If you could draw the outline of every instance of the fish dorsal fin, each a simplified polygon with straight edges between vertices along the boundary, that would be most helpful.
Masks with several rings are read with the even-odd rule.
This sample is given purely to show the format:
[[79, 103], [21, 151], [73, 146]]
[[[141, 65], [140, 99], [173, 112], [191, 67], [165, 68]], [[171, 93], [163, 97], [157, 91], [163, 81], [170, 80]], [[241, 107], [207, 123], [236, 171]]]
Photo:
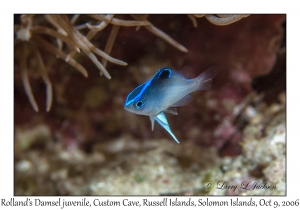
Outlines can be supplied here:
[[154, 76], [154, 79], [161, 79], [159, 80], [163, 79], [167, 79], [171, 78], [173, 70], [171, 68], [165, 67], [163, 68], [162, 68], [159, 70], [157, 72]]
[[180, 143], [172, 132], [170, 128], [167, 120], [163, 112], [161, 112], [161, 113], [157, 115], [154, 117], [157, 122], [169, 133], [178, 144]]
[[177, 107], [184, 106], [188, 104], [193, 101], [193, 97], [189, 95], [187, 95], [172, 105], [170, 106], [173, 107]]
[[191, 66], [184, 66], [178, 73], [182, 75], [184, 77], [188, 79], [189, 78], [193, 78], [194, 73], [193, 75], [193, 68], [192, 70]]

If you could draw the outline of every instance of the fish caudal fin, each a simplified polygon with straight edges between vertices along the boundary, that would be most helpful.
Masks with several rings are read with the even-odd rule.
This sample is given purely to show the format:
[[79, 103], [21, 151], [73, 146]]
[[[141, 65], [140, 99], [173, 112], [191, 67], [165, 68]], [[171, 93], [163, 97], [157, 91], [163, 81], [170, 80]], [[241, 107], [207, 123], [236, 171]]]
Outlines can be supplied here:
[[194, 79], [196, 80], [198, 85], [196, 89], [197, 90], [203, 90], [211, 88], [212, 82], [212, 78], [217, 74], [218, 70], [218, 68], [216, 67], [212, 67], [202, 73], [197, 77]]
[[167, 120], [163, 112], [161, 112], [161, 113], [154, 117], [157, 122], [169, 133], [178, 144], [180, 143], [172, 132], [170, 128]]

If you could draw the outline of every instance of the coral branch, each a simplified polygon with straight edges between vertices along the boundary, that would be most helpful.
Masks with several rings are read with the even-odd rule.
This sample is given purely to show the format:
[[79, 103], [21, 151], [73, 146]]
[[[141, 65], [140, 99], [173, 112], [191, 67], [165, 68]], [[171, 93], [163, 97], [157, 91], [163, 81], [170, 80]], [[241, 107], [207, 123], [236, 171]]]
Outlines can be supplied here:
[[[90, 30], [86, 36], [87, 39], [90, 40], [99, 32], [97, 31]], [[74, 56], [76, 53], [76, 52], [77, 51], [73, 50], [69, 53], [68, 57], [70, 57], [70, 58]], [[101, 22], [100, 20], [97, 24], [101, 23]]]
[[48, 20], [52, 23], [54, 23], [53, 25], [57, 27], [63, 28], [73, 41], [77, 43], [83, 51], [94, 63], [103, 73], [109, 80], [111, 78], [109, 74], [105, 68], [103, 66], [97, 59], [95, 55], [94, 55], [86, 44], [87, 43], [84, 43], [83, 37], [77, 30], [72, 27], [68, 21], [66, 16], [64, 15], [46, 15]]
[[232, 16], [232, 14], [216, 14], [217, 17], [222, 18], [227, 18]]
[[[168, 35], [150, 23], [150, 25], [144, 26], [147, 30], [159, 37], [163, 39], [170, 44], [179, 50], [183, 52], [188, 52], [188, 50], [183, 46], [173, 39]], [[142, 17], [138, 15], [132, 15], [135, 19], [140, 20], [144, 17]]]
[[[113, 45], [117, 34], [119, 29], [119, 26], [117, 25], [113, 25], [111, 32], [106, 45], [105, 47], [105, 51], [103, 51], [107, 54], [110, 54]], [[102, 61], [104, 67], [106, 67], [107, 62], [108, 61], [103, 58]]]
[[20, 64], [22, 80], [25, 91], [26, 94], [28, 98], [30, 103], [35, 111], [38, 112], [39, 110], [39, 109], [33, 94], [32, 91], [28, 77], [27, 70], [27, 61], [28, 51], [28, 47], [26, 43], [25, 42], [22, 46], [21, 51], [22, 49], [22, 54], [20, 57]]
[[[151, 24], [147, 21], [134, 21], [122, 20], [115, 18], [113, 18], [110, 23], [114, 25], [125, 26], [142, 26], [149, 25]], [[106, 15], [88, 15], [95, 19], [100, 20], [105, 20]]]
[[67, 55], [43, 39], [37, 36], [33, 36], [32, 39], [45, 48], [45, 49], [63, 59], [68, 63], [74, 67], [79, 71], [86, 77], [88, 76], [88, 74], [85, 68], [74, 60], [75, 59], [69, 58], [67, 58]]
[[41, 56], [36, 47], [35, 47], [32, 43], [31, 48], [33, 51], [35, 57], [38, 62], [38, 67], [40, 71], [42, 77], [46, 85], [46, 111], [48, 112], [50, 111], [53, 99], [53, 96], [52, 85], [48, 75]]
[[78, 46], [77, 46], [75, 42], [74, 42], [69, 38], [58, 32], [50, 28], [45, 27], [41, 26], [34, 26], [33, 28], [32, 26], [31, 32], [36, 33], [40, 33], [47, 34], [54, 37], [59, 39], [67, 43], [70, 47], [78, 52], [80, 52], [80, 50]]
[[[146, 20], [148, 18], [149, 14], [142, 14], [144, 15], [140, 15], [141, 19]], [[141, 26], [137, 26], [136, 29], [137, 32], [139, 30]]]
[[65, 15], [46, 15], [50, 23], [53, 23], [53, 25], [64, 29], [68, 35], [82, 50], [94, 63], [102, 72], [109, 80], [111, 77], [107, 71], [102, 64], [98, 61], [97, 57], [93, 54], [93, 52], [104, 57], [108, 60], [115, 63], [122, 65], [128, 65], [124, 62], [120, 61], [116, 59], [113, 59], [102, 51], [94, 46], [93, 44], [89, 42], [90, 41], [71, 25], [68, 19]]
[[88, 24], [88, 23], [86, 24], [89, 29], [96, 31], [100, 31], [104, 29], [111, 21], [114, 16], [115, 15], [106, 15], [105, 19], [104, 20], [100, 22], [101, 23], [95, 26]]
[[243, 18], [248, 16], [250, 15], [222, 15], [224, 16], [220, 15], [223, 17], [219, 17], [214, 15], [205, 15], [206, 19], [210, 22], [214, 24], [219, 26], [223, 26], [228, 25], [237, 21], [238, 21]]
[[200, 18], [205, 16], [205, 14], [194, 14], [195, 17]]
[[73, 15], [72, 19], [70, 21], [71, 24], [74, 25], [75, 25], [75, 21], [76, 22], [80, 15], [78, 14], [74, 15]]
[[[109, 61], [116, 64], [126, 66], [127, 64], [127, 63], [117, 59], [113, 58], [101, 50], [97, 48], [91, 43], [89, 41], [87, 38], [78, 32], [76, 32], [77, 34], [81, 39], [81, 40], [86, 47], [87, 45], [87, 49], [90, 50], [91, 50], [95, 53]], [[102, 65], [99, 65], [99, 66], [106, 77], [110, 79], [109, 77], [110, 77], [107, 71], [106, 70], [99, 61], [97, 60], [97, 63], [99, 63]], [[108, 75], [107, 76], [105, 72], [107, 72]], [[90, 53], [94, 55], [91, 51]], [[83, 51], [85, 50], [83, 49], [82, 49]], [[91, 55], [90, 55], [90, 56], [94, 57]], [[96, 57], [94, 58], [98, 59]], [[95, 64], [97, 65], [96, 62]]]
[[197, 26], [197, 21], [194, 15], [188, 14], [188, 18], [192, 21], [194, 27], [196, 28]]
[[33, 21], [33, 16], [35, 15], [31, 14], [25, 14], [21, 16], [21, 20], [22, 26], [23, 28], [27, 28], [27, 29], [31, 28]]
[[82, 24], [74, 26], [75, 29], [78, 30], [82, 30], [88, 27], [87, 26], [86, 24], [88, 23], [83, 23], [85, 24]]

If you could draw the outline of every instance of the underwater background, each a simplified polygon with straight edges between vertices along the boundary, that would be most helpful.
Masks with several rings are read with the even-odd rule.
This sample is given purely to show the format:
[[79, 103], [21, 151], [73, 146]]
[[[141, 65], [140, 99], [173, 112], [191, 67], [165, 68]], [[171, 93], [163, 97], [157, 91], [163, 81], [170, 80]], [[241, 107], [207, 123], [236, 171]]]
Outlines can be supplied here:
[[[237, 21], [223, 25], [217, 24], [233, 16], [227, 15], [140, 15], [118, 15], [113, 16], [74, 15], [15, 15], [14, 76], [14, 195], [286, 195], [286, 14], [252, 15], [241, 17]], [[218, 66], [219, 73], [214, 77], [211, 89], [192, 93], [194, 101], [186, 106], [178, 108], [178, 116], [166, 114], [172, 130], [181, 143], [177, 144], [167, 132], [157, 124], [152, 132], [149, 117], [126, 112], [123, 107], [127, 95], [136, 87], [151, 78], [159, 68], [168, 67], [185, 73], [192, 79], [212, 66]], [[86, 22], [92, 26], [103, 23], [101, 28], [90, 41], [96, 48], [101, 49], [114, 58], [120, 60], [115, 63], [104, 61], [99, 55], [95, 55], [112, 78], [99, 74], [99, 70], [83, 46], [81, 41], [92, 51], [93, 47], [88, 45], [85, 39], [93, 28], [86, 27]], [[69, 56], [62, 59], [62, 52], [66, 55], [80, 47], [80, 52], [71, 57], [77, 62], [76, 68], [65, 61], [71, 60]], [[240, 186], [249, 182], [245, 190], [241, 187], [235, 190], [226, 186]], [[46, 27], [60, 34], [46, 34]], [[60, 25], [60, 21], [71, 21], [65, 28]], [[55, 54], [45, 42], [58, 49]], [[60, 36], [68, 37], [68, 43], [64, 42]], [[41, 69], [39, 55], [46, 70]]]

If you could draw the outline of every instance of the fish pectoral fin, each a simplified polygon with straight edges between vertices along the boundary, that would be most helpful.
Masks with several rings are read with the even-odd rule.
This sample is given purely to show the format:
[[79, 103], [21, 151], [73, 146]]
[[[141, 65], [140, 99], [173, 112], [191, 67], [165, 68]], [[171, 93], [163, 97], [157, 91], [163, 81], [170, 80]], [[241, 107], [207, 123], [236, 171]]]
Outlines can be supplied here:
[[154, 126], [155, 118], [153, 116], [149, 116], [150, 118], [152, 128], [152, 132], [154, 130]]
[[154, 117], [157, 122], [169, 133], [178, 144], [180, 143], [172, 132], [170, 128], [167, 120], [163, 112], [161, 112], [161, 113], [157, 115]]
[[172, 105], [170, 106], [173, 107], [177, 107], [184, 106], [188, 104], [193, 101], [193, 97], [189, 95], [187, 95]]

